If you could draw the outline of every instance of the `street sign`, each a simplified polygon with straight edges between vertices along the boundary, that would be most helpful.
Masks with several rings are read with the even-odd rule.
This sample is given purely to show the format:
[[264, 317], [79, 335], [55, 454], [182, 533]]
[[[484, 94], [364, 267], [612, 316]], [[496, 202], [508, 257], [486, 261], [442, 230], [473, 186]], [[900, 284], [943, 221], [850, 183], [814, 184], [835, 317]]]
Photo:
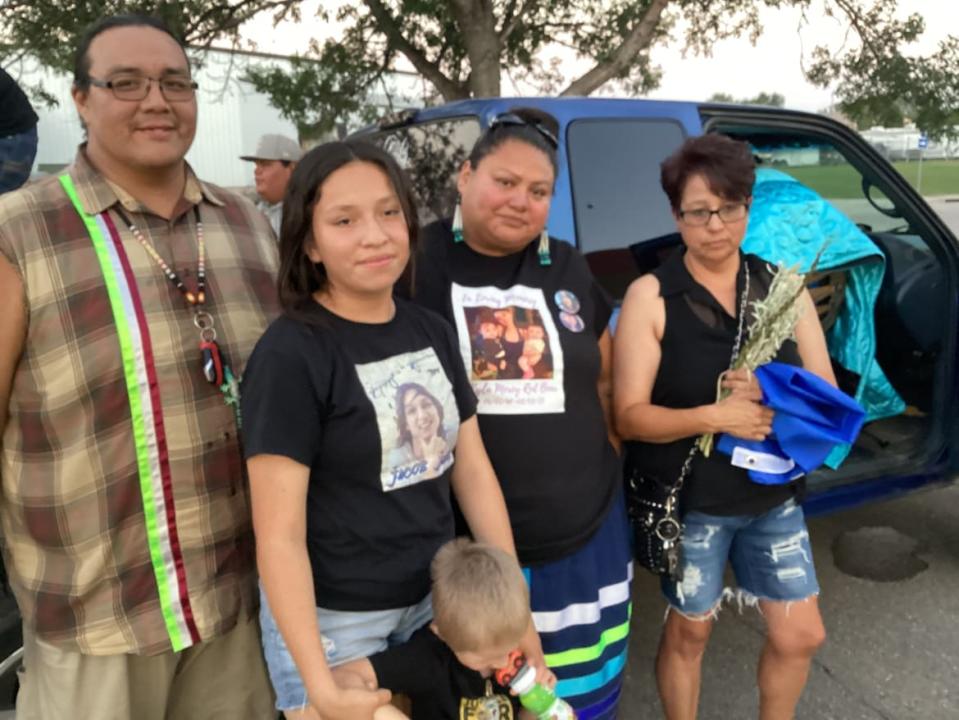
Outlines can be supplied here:
[[922, 169], [924, 152], [928, 147], [928, 135], [922, 131], [919, 136], [917, 145], [919, 150], [918, 157], [918, 163], [916, 187], [917, 192], [921, 193]]

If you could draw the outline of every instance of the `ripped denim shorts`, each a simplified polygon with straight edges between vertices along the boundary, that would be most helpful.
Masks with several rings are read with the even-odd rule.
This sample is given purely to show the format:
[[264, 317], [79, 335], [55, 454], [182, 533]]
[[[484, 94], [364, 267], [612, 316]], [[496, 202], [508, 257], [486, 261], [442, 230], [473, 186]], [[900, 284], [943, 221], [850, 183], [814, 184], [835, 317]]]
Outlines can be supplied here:
[[[756, 600], [799, 601], [818, 595], [819, 591], [808, 532], [801, 506], [791, 499], [762, 515], [720, 516], [691, 512], [684, 517], [683, 558], [684, 565], [683, 580], [679, 583], [663, 578], [662, 589], [671, 607], [688, 617], [708, 616], [715, 612], [725, 597], [736, 597], [752, 605]], [[739, 593], [724, 589], [724, 573], [727, 561], [731, 563], [739, 589]]]

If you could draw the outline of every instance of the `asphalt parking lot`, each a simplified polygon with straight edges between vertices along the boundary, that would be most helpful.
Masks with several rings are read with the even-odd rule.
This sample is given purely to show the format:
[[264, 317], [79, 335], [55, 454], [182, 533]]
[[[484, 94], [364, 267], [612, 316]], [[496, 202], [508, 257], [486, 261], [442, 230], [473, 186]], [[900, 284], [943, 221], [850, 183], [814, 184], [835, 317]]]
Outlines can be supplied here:
[[[797, 716], [801, 720], [952, 720], [959, 718], [959, 485], [920, 492], [892, 501], [811, 520], [809, 526], [821, 588], [820, 602], [829, 638], [816, 659]], [[727, 720], [757, 717], [758, 700], [755, 685], [756, 663], [763, 640], [763, 625], [757, 611], [729, 606], [720, 615], [704, 663], [700, 720]], [[621, 717], [629, 720], [662, 717], [655, 691], [653, 664], [664, 608], [655, 578], [643, 573], [636, 578], [631, 653]], [[864, 572], [881, 579], [854, 577], [849, 571]]]
[[956, 188], [954, 196], [935, 198], [927, 198], [928, 202], [952, 230], [955, 235], [959, 236], [959, 188]]

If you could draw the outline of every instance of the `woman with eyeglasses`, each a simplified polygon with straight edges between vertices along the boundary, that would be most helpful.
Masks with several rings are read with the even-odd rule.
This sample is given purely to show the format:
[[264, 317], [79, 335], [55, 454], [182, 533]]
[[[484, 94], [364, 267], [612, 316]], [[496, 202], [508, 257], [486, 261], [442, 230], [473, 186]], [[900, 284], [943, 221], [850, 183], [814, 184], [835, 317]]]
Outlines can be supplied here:
[[[720, 432], [748, 440], [763, 440], [771, 432], [772, 412], [761, 404], [762, 396], [756, 378], [744, 371], [726, 373], [747, 335], [751, 315], [748, 304], [767, 295], [772, 276], [764, 261], [739, 251], [747, 225], [755, 165], [748, 145], [718, 134], [691, 138], [662, 164], [662, 185], [670, 201], [683, 245], [660, 268], [634, 282], [624, 300], [615, 343], [615, 412], [617, 429], [628, 443], [629, 464], [639, 473], [672, 486], [684, 474], [680, 501], [684, 530], [680, 582], [663, 578], [662, 589], [669, 606], [656, 665], [660, 696], [668, 720], [693, 720], [698, 708], [701, 662], [714, 620], [724, 599], [733, 598], [760, 609], [768, 630], [759, 665], [760, 719], [785, 720], [793, 717], [813, 656], [826, 637], [817, 603], [818, 587], [807, 530], [801, 507], [802, 479], [772, 486], [752, 482], [745, 467], [733, 465], [730, 456], [714, 450], [707, 459], [691, 450], [699, 434]], [[801, 366], [836, 385], [824, 338], [810, 295], [803, 293], [804, 308], [793, 335], [780, 349], [776, 360]], [[739, 589], [723, 588], [726, 563], [732, 564]], [[717, 379], [732, 393], [717, 403]], [[692, 456], [688, 473], [682, 470]]]
[[[550, 238], [545, 228], [557, 172], [557, 122], [550, 115], [531, 109], [518, 109], [496, 117], [475, 145], [456, 178], [459, 200], [453, 219], [426, 227], [412, 299], [443, 314], [456, 328], [463, 360], [476, 392], [481, 433], [504, 492], [519, 556], [530, 582], [531, 604], [548, 664], [559, 679], [557, 690], [584, 718], [614, 718], [625, 661], [629, 621], [631, 571], [627, 523], [621, 491], [620, 463], [609, 418], [611, 341], [608, 326], [612, 306], [594, 280], [584, 259], [572, 245]], [[503, 326], [499, 344], [517, 371], [477, 374], [473, 361], [473, 317], [493, 317]]]

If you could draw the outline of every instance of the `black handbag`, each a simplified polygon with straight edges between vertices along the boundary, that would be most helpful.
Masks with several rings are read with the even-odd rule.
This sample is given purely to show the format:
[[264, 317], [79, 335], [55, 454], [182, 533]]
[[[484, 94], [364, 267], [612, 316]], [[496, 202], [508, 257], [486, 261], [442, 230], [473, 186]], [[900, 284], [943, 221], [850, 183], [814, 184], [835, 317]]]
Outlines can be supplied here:
[[679, 512], [679, 496], [683, 483], [688, 476], [697, 448], [695, 441], [675, 483], [665, 483], [658, 476], [642, 473], [634, 462], [627, 466], [625, 476], [625, 492], [627, 509], [633, 534], [633, 552], [635, 560], [643, 567], [654, 574], [666, 577], [677, 582], [681, 582], [683, 573], [682, 550], [683, 525]]
[[[692, 463], [698, 450], [698, 443], [696, 438], [680, 470], [677, 480], [673, 483], [665, 483], [658, 477], [640, 472], [637, 463], [628, 461], [624, 473], [625, 496], [634, 542], [633, 554], [636, 561], [650, 572], [680, 583], [683, 575], [682, 541], [684, 528], [679, 511], [680, 492], [691, 471]], [[729, 364], [731, 369], [739, 353], [743, 337], [745, 316], [750, 284], [749, 265], [744, 265], [744, 285], [739, 301], [739, 319], [737, 332]]]

